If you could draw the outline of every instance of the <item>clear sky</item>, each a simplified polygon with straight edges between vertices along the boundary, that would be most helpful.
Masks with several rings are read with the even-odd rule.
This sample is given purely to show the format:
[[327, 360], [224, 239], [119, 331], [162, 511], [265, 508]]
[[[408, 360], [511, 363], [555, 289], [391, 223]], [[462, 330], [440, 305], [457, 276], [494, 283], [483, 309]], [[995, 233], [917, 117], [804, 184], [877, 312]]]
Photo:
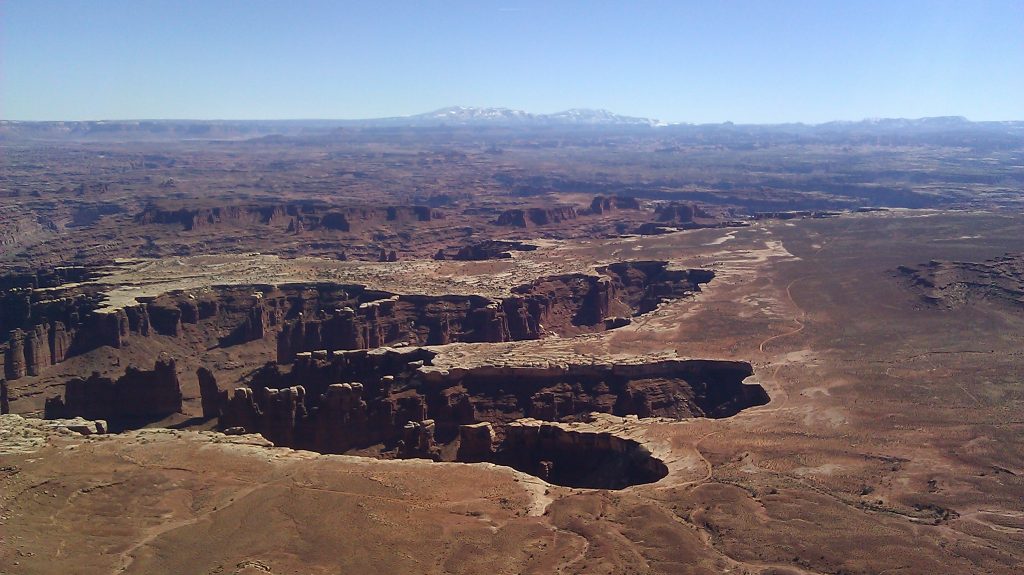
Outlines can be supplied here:
[[414, 114], [452, 105], [511, 107], [546, 114], [574, 107], [604, 108], [619, 113], [681, 122], [817, 122], [882, 117], [961, 115], [977, 120], [1024, 119], [1024, 0], [992, 1], [843, 0], [563, 1], [408, 1], [124, 0], [0, 0], [0, 118], [28, 120], [179, 118], [204, 119], [363, 118]]

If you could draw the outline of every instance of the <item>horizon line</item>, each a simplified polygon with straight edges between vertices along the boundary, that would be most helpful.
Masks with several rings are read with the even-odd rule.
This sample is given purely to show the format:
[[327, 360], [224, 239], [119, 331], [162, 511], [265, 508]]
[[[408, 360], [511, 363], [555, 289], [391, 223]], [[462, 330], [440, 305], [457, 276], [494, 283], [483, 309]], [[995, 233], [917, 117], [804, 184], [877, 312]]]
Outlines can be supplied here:
[[[532, 113], [512, 108], [494, 107], [464, 107], [462, 108], [482, 110], [487, 109], [523, 112], [535, 117], [552, 116], [572, 110], [606, 111], [616, 116], [637, 120], [644, 120], [656, 123], [653, 127], [727, 125], [766, 126], [796, 125], [815, 126], [837, 123], [855, 124], [875, 121], [898, 120], [914, 121], [938, 119], [953, 119], [971, 123], [1013, 123], [1024, 122], [1024, 119], [973, 120], [964, 115], [950, 114], [911, 117], [903, 116], [871, 116], [854, 120], [842, 119], [835, 119], [818, 122], [812, 122], [800, 120], [751, 122], [728, 120], [701, 122], [679, 121], [663, 121], [656, 118], [620, 114], [597, 108], [574, 108], [552, 113]], [[170, 117], [67, 119], [18, 119], [0, 118], [0, 123], [42, 124], [47, 123], [94, 123], [173, 122], [221, 123], [242, 122], [250, 123], [261, 122], [372, 122], [377, 121], [415, 119], [442, 110], [460, 107], [451, 106], [417, 114], [352, 118], [309, 117], [243, 118], [222, 118]], [[493, 119], [495, 125], [511, 123]], [[603, 125], [599, 123], [591, 124], [581, 123], [580, 125]], [[438, 122], [444, 122], [444, 118], [437, 118]], [[480, 119], [481, 123], [486, 123], [488, 119]], [[434, 118], [422, 118], [429, 121]], [[618, 124], [625, 127], [630, 124]], [[602, 124], [607, 126], [616, 124]]]

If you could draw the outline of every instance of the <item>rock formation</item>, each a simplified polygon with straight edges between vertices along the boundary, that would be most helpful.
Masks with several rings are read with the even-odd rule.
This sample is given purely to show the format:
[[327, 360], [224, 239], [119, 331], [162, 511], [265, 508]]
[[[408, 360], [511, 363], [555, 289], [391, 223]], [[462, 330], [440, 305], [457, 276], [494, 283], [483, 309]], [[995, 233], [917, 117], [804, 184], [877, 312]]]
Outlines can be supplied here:
[[363, 207], [355, 206], [339, 207], [313, 203], [272, 203], [266, 204], [213, 206], [209, 207], [171, 207], [152, 205], [145, 208], [135, 218], [137, 224], [178, 224], [185, 232], [221, 225], [256, 225], [279, 226], [292, 233], [324, 229], [345, 232], [389, 222], [404, 224], [415, 222], [426, 222], [444, 218], [443, 212], [426, 206], [399, 206]]
[[75, 378], [66, 382], [64, 397], [47, 398], [45, 412], [48, 419], [80, 416], [89, 419], [102, 419], [115, 423], [163, 416], [180, 411], [182, 406], [182, 396], [173, 358], [162, 356], [156, 362], [154, 369], [150, 371], [140, 370], [134, 367], [128, 367], [124, 375], [114, 380], [93, 373], [88, 379]]
[[550, 483], [585, 488], [618, 489], [631, 485], [654, 482], [668, 474], [665, 463], [651, 456], [650, 451], [636, 441], [620, 437], [612, 433], [576, 430], [552, 423], [528, 419], [514, 422], [506, 426], [504, 438], [496, 449], [491, 460], [537, 476]]
[[[741, 383], [752, 372], [748, 363], [726, 361], [674, 360], [632, 365], [606, 364], [511, 368], [486, 366], [455, 370], [443, 370], [430, 366], [434, 353], [420, 347], [390, 349], [299, 353], [289, 373], [271, 363], [253, 377], [251, 388], [239, 388], [223, 400], [221, 426], [262, 433], [277, 444], [336, 454], [379, 443], [393, 444], [407, 437], [406, 423], [431, 420], [437, 435], [451, 441], [458, 437], [470, 439], [463, 451], [466, 458], [483, 458], [493, 445], [492, 434], [502, 438], [505, 424], [524, 417], [547, 421], [570, 421], [591, 412], [648, 417], [723, 417], [768, 400], [762, 387]], [[485, 422], [494, 427], [471, 426]]]
[[614, 196], [609, 197], [598, 195], [593, 198], [589, 210], [593, 214], [602, 214], [621, 209], [626, 209], [637, 210], [641, 208], [638, 200], [632, 197]]
[[[154, 333], [179, 338], [184, 332], [184, 325], [195, 325], [204, 320], [231, 325], [231, 333], [225, 336], [222, 344], [229, 345], [260, 339], [279, 324], [288, 305], [288, 295], [269, 286], [221, 287], [198, 298], [188, 293], [179, 292], [141, 299], [140, 303], [119, 309], [99, 309], [103, 298], [89, 291], [61, 293], [61, 298], [46, 292], [24, 292], [24, 288], [14, 288], [14, 292], [0, 292], [0, 325], [8, 334], [7, 341], [0, 346], [4, 359], [4, 376], [10, 380], [42, 374], [48, 366], [60, 363], [71, 357], [104, 346], [119, 348], [133, 335], [147, 337]], [[261, 301], [262, 290], [277, 295], [266, 302]]]
[[753, 370], [744, 362], [696, 360], [669, 360], [638, 364], [605, 364], [555, 365], [536, 367], [484, 366], [446, 370], [431, 366], [434, 353], [421, 347], [393, 349], [301, 352], [288, 373], [271, 363], [254, 375], [251, 386], [222, 395], [220, 428], [240, 432], [257, 432], [278, 445], [329, 453], [340, 453], [377, 446], [390, 456], [502, 463], [563, 485], [614, 488], [657, 480], [666, 473], [665, 467], [637, 442], [609, 433], [562, 427], [564, 423], [585, 420], [594, 412], [622, 416], [683, 418], [729, 416], [745, 408], [766, 403], [768, 398], [762, 387], [741, 383]]
[[[398, 295], [355, 285], [319, 283], [305, 284], [224, 286], [197, 292], [172, 292], [154, 297], [142, 297], [137, 304], [118, 309], [102, 309], [102, 295], [92, 291], [45, 293], [14, 287], [0, 294], [0, 322], [10, 335], [1, 348], [4, 359], [4, 377], [9, 380], [40, 375], [51, 365], [102, 346], [121, 348], [131, 337], [160, 335], [174, 338], [196, 333], [196, 325], [218, 334], [220, 346], [236, 345], [276, 335], [279, 362], [287, 363], [300, 351], [360, 349], [398, 344], [431, 345], [458, 342], [500, 342], [540, 338], [547, 334], [571, 335], [613, 328], [628, 323], [628, 318], [652, 310], [660, 302], [697, 292], [714, 274], [699, 270], [668, 270], [666, 262], [628, 262], [599, 268], [595, 273], [546, 277], [511, 289], [512, 295], [500, 300], [477, 296], [438, 296]], [[19, 282], [39, 282], [36, 275]], [[495, 243], [482, 251], [506, 244]]]
[[9, 380], [15, 380], [27, 376], [25, 345], [25, 334], [21, 329], [17, 329], [10, 334], [10, 338], [5, 351], [5, 377]]
[[[536, 250], [537, 246], [522, 242], [497, 240], [487, 240], [472, 244], [462, 246], [450, 259], [465, 261], [496, 259], [506, 259], [512, 257], [511, 251], [531, 251]], [[443, 249], [440, 253], [442, 257], [435, 257], [435, 259], [446, 259]]]
[[403, 458], [422, 458], [440, 460], [440, 453], [435, 441], [435, 424], [433, 420], [426, 419], [421, 421], [409, 421], [403, 426], [402, 437], [398, 445], [398, 455]]
[[366, 349], [395, 344], [437, 345], [455, 342], [500, 342], [537, 339], [551, 332], [568, 335], [614, 328], [629, 322], [625, 318], [649, 312], [663, 301], [684, 297], [700, 290], [700, 285], [713, 279], [713, 272], [701, 270], [669, 270], [665, 261], [641, 261], [615, 264], [597, 269], [597, 275], [576, 274], [543, 278], [514, 288], [510, 297], [497, 301], [480, 296], [435, 296], [397, 295], [360, 289], [356, 286], [342, 286], [348, 290], [349, 300], [342, 302], [332, 297], [332, 305], [309, 309], [295, 320], [286, 321], [278, 336], [278, 362], [289, 363], [298, 352], [321, 349], [333, 350]]
[[655, 209], [655, 219], [659, 222], [664, 223], [668, 222], [678, 224], [685, 224], [693, 222], [695, 217], [706, 217], [707, 215], [695, 204], [676, 202], [658, 204]]
[[496, 448], [496, 436], [492, 424], [488, 422], [473, 423], [459, 426], [459, 446], [457, 454], [457, 460], [465, 462], [471, 462], [492, 461]]
[[510, 209], [502, 212], [493, 223], [498, 226], [506, 226], [522, 228], [552, 224], [574, 219], [579, 215], [575, 206], [557, 206], [549, 208], [542, 208], [538, 207]]
[[220, 391], [215, 377], [211, 371], [204, 367], [197, 368], [197, 376], [200, 390], [202, 411], [204, 419], [210, 419], [220, 416], [221, 409], [224, 398]]

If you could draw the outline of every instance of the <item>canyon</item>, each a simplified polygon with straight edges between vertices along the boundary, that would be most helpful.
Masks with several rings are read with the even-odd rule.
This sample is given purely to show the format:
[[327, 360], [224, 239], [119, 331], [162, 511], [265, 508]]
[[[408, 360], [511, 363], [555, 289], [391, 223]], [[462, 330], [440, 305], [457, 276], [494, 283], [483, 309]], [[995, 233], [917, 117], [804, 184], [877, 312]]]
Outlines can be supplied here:
[[948, 121], [811, 126], [444, 126], [424, 127], [256, 123], [16, 124], [0, 122], [0, 352], [0, 570], [13, 573], [743, 573], [754, 574], [1017, 573], [1023, 552], [1021, 438], [1021, 152], [1019, 126]]
[[[630, 317], [650, 312], [661, 302], [699, 293], [700, 285], [712, 280], [713, 272], [701, 270], [668, 270], [667, 262], [641, 261], [599, 266], [594, 273], [547, 277], [511, 289], [512, 296], [497, 300], [482, 296], [397, 294], [358, 285], [330, 284], [235, 285], [209, 288], [195, 293], [183, 291], [133, 298], [133, 302], [118, 308], [105, 307], [101, 285], [41, 288], [15, 287], [0, 293], [6, 302], [3, 329], [11, 334], [3, 349], [5, 378], [12, 380], [42, 373], [50, 366], [102, 346], [120, 348], [127, 338], [157, 334], [179, 338], [187, 325], [208, 327], [219, 333], [217, 346], [230, 346], [261, 339], [276, 333], [278, 362], [289, 363], [296, 353], [319, 349], [362, 349], [394, 344], [438, 345], [453, 342], [501, 342], [539, 338], [548, 333], [571, 335], [627, 325]], [[23, 275], [10, 280], [12, 284], [31, 284], [34, 275]]]
[[760, 386], [741, 383], [753, 373], [749, 364], [738, 362], [682, 360], [640, 364], [596, 364], [537, 367], [483, 366], [450, 370], [431, 366], [436, 353], [424, 348], [411, 347], [396, 349], [381, 348], [371, 351], [302, 352], [287, 373], [270, 363], [254, 376], [250, 386], [220, 393], [219, 426], [234, 433], [260, 433], [276, 445], [327, 453], [372, 452], [384, 457], [418, 457], [436, 460], [487, 461], [505, 464], [555, 483], [570, 486], [612, 488], [655, 481], [667, 473], [641, 444], [606, 433], [568, 429], [551, 422], [584, 420], [593, 413], [652, 418], [728, 417], [745, 408], [765, 404], [769, 398]]

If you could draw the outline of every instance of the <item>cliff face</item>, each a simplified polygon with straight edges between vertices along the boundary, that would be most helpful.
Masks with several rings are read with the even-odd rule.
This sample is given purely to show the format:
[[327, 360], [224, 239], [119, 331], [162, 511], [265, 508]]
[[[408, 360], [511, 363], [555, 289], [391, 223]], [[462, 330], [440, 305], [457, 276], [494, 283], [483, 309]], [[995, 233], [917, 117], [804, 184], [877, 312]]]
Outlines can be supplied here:
[[286, 203], [282, 204], [236, 205], [205, 207], [185, 207], [173, 208], [154, 206], [147, 207], [135, 217], [138, 224], [180, 224], [183, 230], [188, 231], [223, 225], [263, 225], [284, 227], [295, 233], [324, 229], [347, 232], [367, 226], [392, 222], [399, 223], [424, 222], [443, 218], [444, 214], [438, 210], [425, 206], [335, 207], [316, 204]]
[[593, 198], [589, 209], [592, 214], [602, 214], [617, 210], [624, 209], [637, 210], [642, 209], [637, 198], [620, 196], [604, 196], [598, 195]]
[[539, 207], [514, 209], [503, 211], [493, 223], [498, 226], [507, 226], [524, 228], [558, 223], [568, 220], [576, 219], [578, 215], [577, 208], [573, 206], [557, 206], [543, 208]]
[[497, 445], [490, 460], [539, 477], [550, 483], [575, 487], [601, 489], [619, 489], [632, 485], [655, 482], [668, 474], [668, 469], [664, 462], [651, 456], [650, 451], [636, 441], [607, 432], [595, 432], [567, 429], [559, 425], [533, 420], [522, 420], [507, 426], [504, 440]]
[[0, 278], [0, 333], [7, 334], [6, 341], [0, 344], [4, 359], [4, 376], [10, 380], [41, 374], [48, 366], [62, 362], [70, 356], [104, 345], [120, 347], [123, 338], [130, 333], [128, 313], [137, 313], [135, 309], [122, 310], [112, 313], [99, 313], [103, 298], [96, 286], [60, 288], [69, 281], [72, 286], [91, 277], [84, 268], [58, 268], [45, 273], [31, 273], [11, 274]]
[[[132, 331], [128, 319], [128, 310], [119, 310], [112, 313], [96, 313], [86, 312], [84, 317], [77, 310], [68, 314], [69, 326], [59, 320], [48, 320], [45, 316], [39, 319], [46, 322], [9, 331], [7, 343], [2, 346], [4, 357], [4, 373], [7, 379], [14, 380], [27, 376], [40, 375], [47, 367], [64, 361], [69, 357], [104, 345], [119, 348]], [[134, 308], [131, 313], [138, 313]]]
[[599, 269], [596, 276], [577, 274], [544, 278], [512, 289], [513, 295], [498, 301], [478, 296], [419, 296], [364, 292], [341, 307], [332, 299], [332, 305], [311, 309], [295, 320], [287, 320], [278, 335], [278, 362], [289, 363], [298, 352], [322, 349], [330, 350], [367, 349], [400, 343], [416, 345], [438, 345], [456, 342], [500, 342], [537, 339], [548, 333], [566, 335], [603, 330], [629, 323], [626, 318], [651, 311], [662, 301], [680, 298], [699, 291], [700, 285], [713, 279], [713, 273], [700, 270], [668, 270], [666, 261], [622, 262]]
[[138, 304], [115, 310], [101, 310], [103, 296], [88, 292], [58, 292], [58, 296], [41, 290], [19, 289], [0, 294], [0, 303], [7, 303], [12, 300], [20, 304], [0, 308], [0, 325], [7, 334], [7, 341], [0, 345], [4, 360], [4, 375], [9, 381], [42, 374], [48, 367], [62, 362], [71, 357], [105, 346], [121, 348], [130, 337], [147, 337], [154, 333], [175, 337], [183, 334], [183, 326], [208, 321], [228, 332], [221, 344], [232, 345], [262, 338], [282, 321], [284, 310], [288, 309], [287, 294], [275, 294], [273, 288], [263, 286], [272, 296], [264, 303], [260, 286], [244, 286], [239, 288], [225, 288], [201, 294], [198, 298], [186, 293], [172, 293], [153, 298], [144, 298]]
[[[637, 365], [598, 364], [540, 368], [484, 367], [446, 371], [429, 366], [434, 353], [417, 347], [394, 350], [301, 353], [288, 373], [272, 363], [254, 377], [251, 387], [235, 389], [223, 404], [220, 426], [261, 433], [276, 444], [328, 453], [340, 453], [377, 444], [399, 448], [398, 442], [408, 435], [407, 423], [430, 420], [436, 443], [450, 443], [469, 436], [471, 444], [461, 449], [468, 458], [484, 458], [489, 451], [486, 445], [505, 438], [507, 426], [524, 417], [553, 422], [572, 421], [592, 412], [649, 417], [724, 417], [750, 406], [768, 402], [763, 388], [741, 383], [753, 370], [744, 362], [689, 360], [664, 361]], [[479, 427], [481, 423], [491, 424], [490, 432]]]
[[393, 344], [436, 345], [457, 342], [500, 342], [537, 339], [553, 332], [565, 336], [614, 328], [628, 323], [630, 317], [653, 310], [659, 303], [699, 292], [700, 285], [711, 280], [714, 273], [700, 270], [669, 270], [662, 261], [640, 261], [614, 264], [597, 269], [597, 275], [577, 274], [547, 277], [513, 288], [511, 296], [499, 300], [478, 296], [441, 296], [397, 295], [354, 285], [321, 283], [222, 287], [194, 292], [172, 292], [157, 297], [139, 298], [139, 304], [115, 310], [100, 309], [104, 297], [97, 292], [56, 292], [16, 287], [0, 294], [7, 304], [0, 319], [9, 333], [6, 344], [0, 345], [4, 360], [4, 375], [8, 381], [41, 374], [50, 366], [102, 346], [121, 348], [129, 338], [159, 335], [178, 338], [198, 325], [219, 334], [219, 346], [230, 346], [263, 339], [276, 333], [278, 362], [289, 363], [298, 352], [322, 349], [330, 350], [367, 349]]
[[[496, 259], [507, 259], [512, 257], [511, 251], [531, 251], [536, 250], [537, 246], [522, 242], [499, 240], [486, 240], [472, 244], [463, 246], [449, 259], [465, 261]], [[447, 256], [442, 249], [439, 253], [442, 257], [435, 256], [435, 259], [445, 259]]]
[[672, 202], [664, 204], [659, 204], [655, 210], [655, 219], [659, 222], [665, 223], [669, 222], [673, 223], [684, 224], [692, 222], [694, 218], [703, 213], [697, 205], [685, 203]]
[[160, 357], [151, 371], [128, 367], [124, 375], [116, 379], [102, 377], [95, 373], [86, 379], [77, 378], [66, 381], [64, 397], [51, 397], [46, 400], [45, 414], [48, 419], [80, 416], [89, 419], [103, 419], [115, 425], [126, 420], [164, 416], [181, 410], [182, 397], [174, 359], [169, 357]]

